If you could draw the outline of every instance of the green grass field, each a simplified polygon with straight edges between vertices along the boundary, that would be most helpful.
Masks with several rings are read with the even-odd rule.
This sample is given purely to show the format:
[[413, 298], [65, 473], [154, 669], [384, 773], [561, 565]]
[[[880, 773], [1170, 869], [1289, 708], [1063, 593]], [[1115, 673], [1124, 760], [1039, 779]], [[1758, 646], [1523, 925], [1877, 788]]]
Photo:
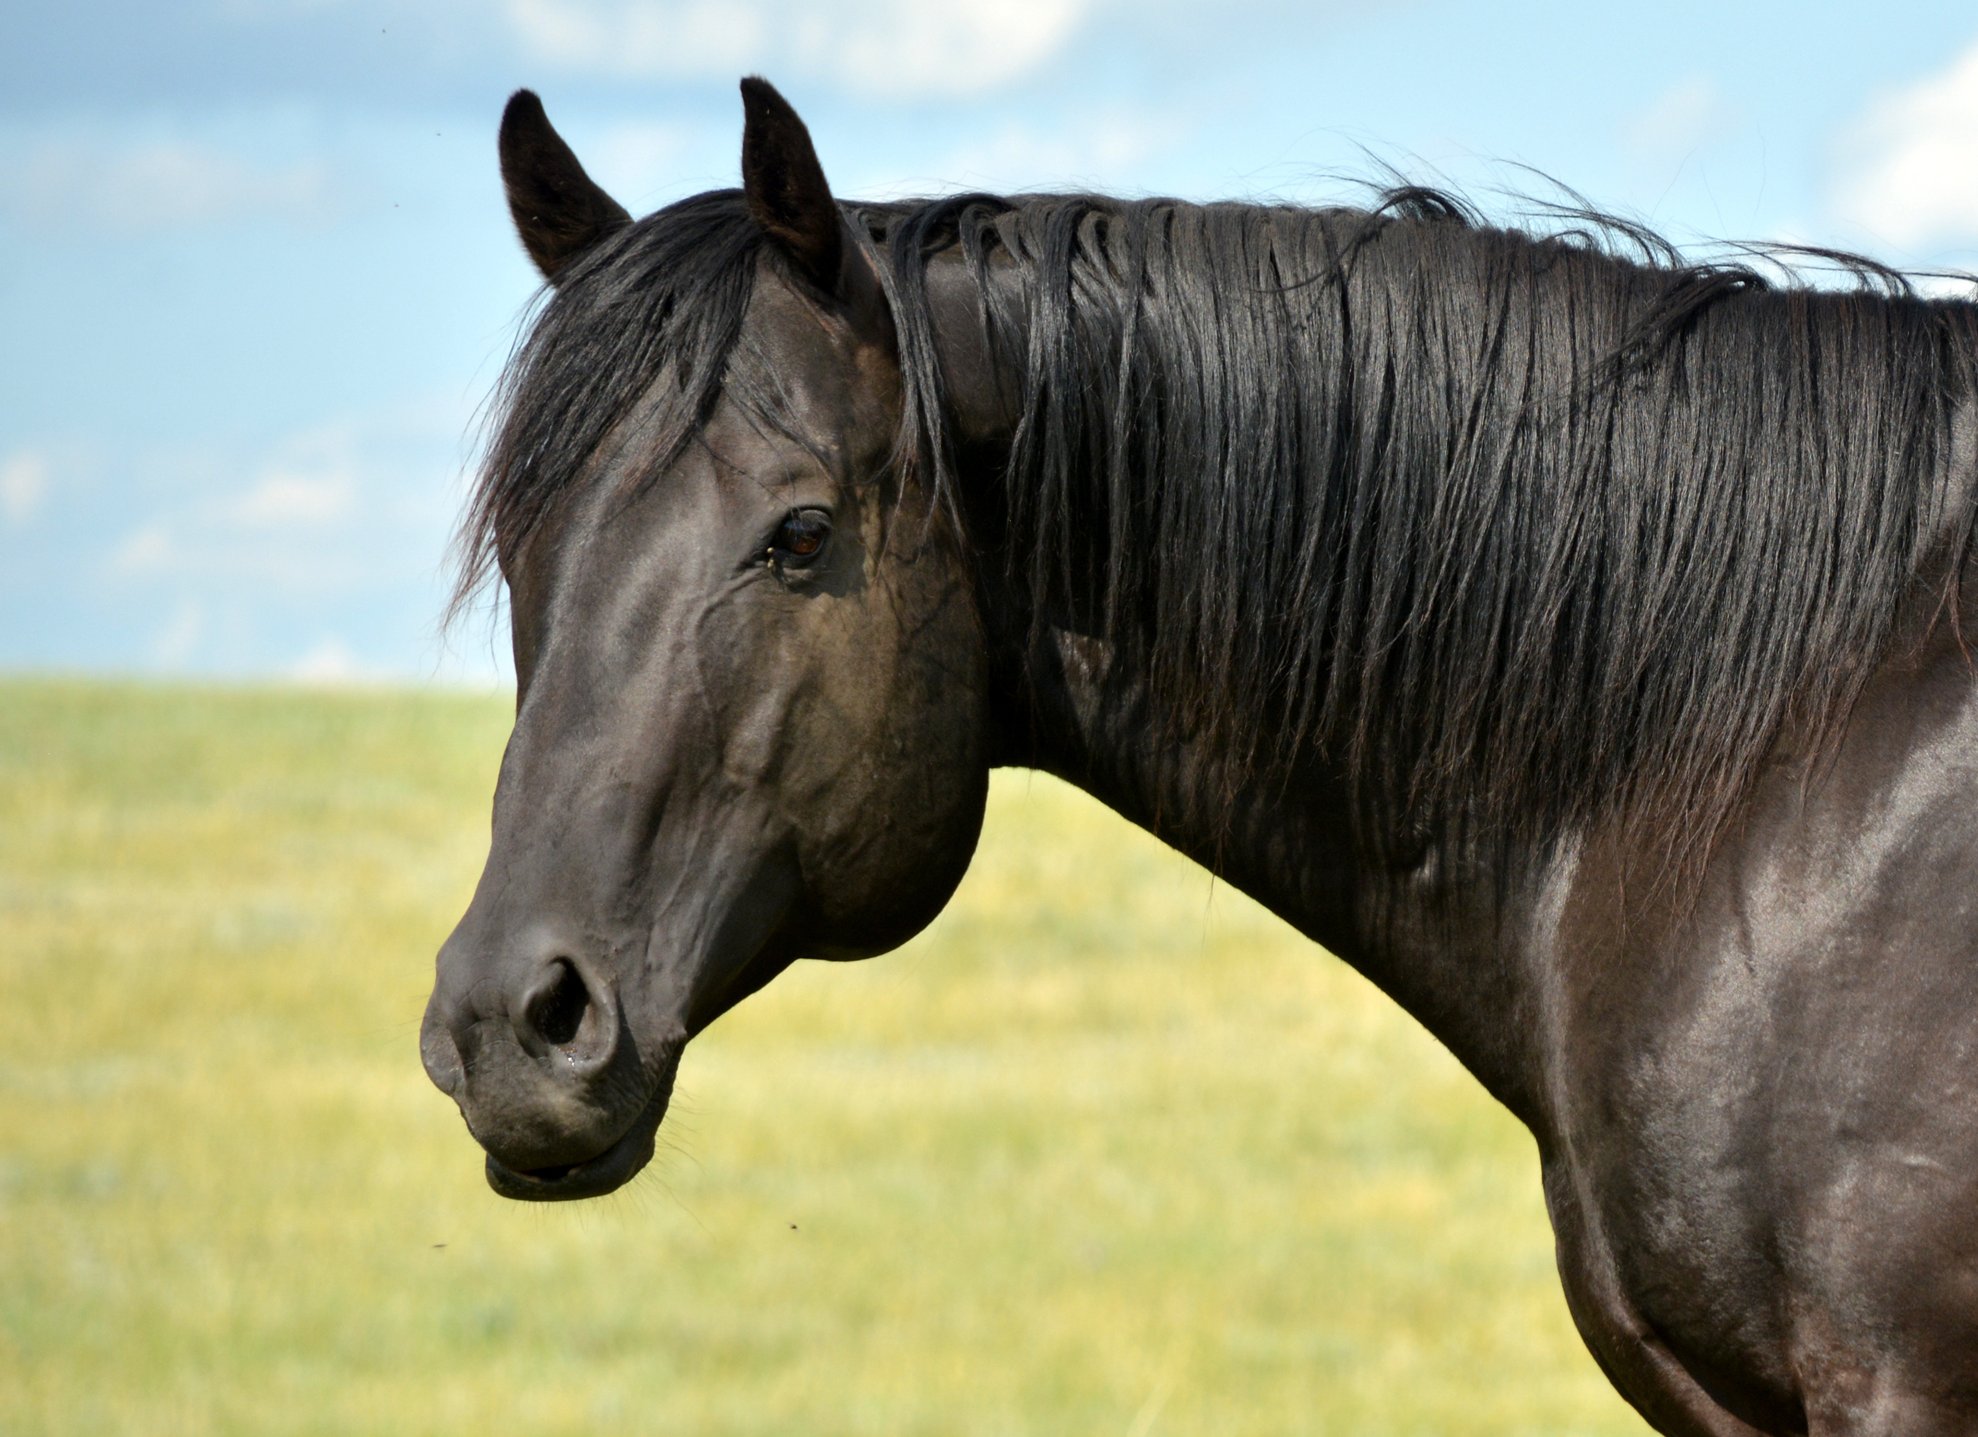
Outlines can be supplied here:
[[507, 705], [494, 698], [13, 682], [0, 689], [0, 1433], [703, 1434], [1467, 1434], [1644, 1432], [1580, 1347], [1557, 1290], [1531, 1140], [1430, 1040], [1346, 968], [1081, 796], [1038, 776], [999, 775], [980, 856], [950, 911], [910, 949], [860, 966], [799, 965], [690, 1049], [656, 1164], [628, 1190], [596, 1203], [543, 1209], [495, 1199], [459, 1117], [420, 1072], [415, 1043], [433, 956], [476, 878]]

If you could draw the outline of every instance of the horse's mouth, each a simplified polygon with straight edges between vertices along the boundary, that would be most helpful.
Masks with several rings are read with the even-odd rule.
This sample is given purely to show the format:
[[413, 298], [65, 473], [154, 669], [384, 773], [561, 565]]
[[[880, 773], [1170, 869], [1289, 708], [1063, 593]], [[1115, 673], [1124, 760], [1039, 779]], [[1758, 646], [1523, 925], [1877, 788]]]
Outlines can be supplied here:
[[511, 1168], [489, 1153], [484, 1167], [489, 1185], [499, 1195], [513, 1200], [545, 1202], [575, 1200], [600, 1196], [625, 1185], [645, 1167], [654, 1154], [657, 1130], [668, 1106], [672, 1083], [664, 1081], [639, 1116], [621, 1136], [596, 1155], [576, 1163], [521, 1170]]

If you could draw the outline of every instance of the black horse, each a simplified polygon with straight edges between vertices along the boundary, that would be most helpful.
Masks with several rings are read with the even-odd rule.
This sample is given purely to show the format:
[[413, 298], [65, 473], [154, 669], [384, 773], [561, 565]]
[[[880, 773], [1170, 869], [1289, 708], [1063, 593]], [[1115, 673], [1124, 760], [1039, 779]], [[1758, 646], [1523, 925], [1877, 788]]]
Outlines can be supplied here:
[[499, 429], [466, 523], [465, 587], [498, 566], [510, 598], [519, 694], [483, 882], [439, 959], [422, 1056], [486, 1150], [489, 1182], [511, 1198], [584, 1198], [622, 1185], [648, 1160], [687, 1039], [798, 957], [857, 958], [899, 945], [941, 909], [972, 855], [992, 765], [1056, 772], [1216, 871], [1358, 967], [1420, 1019], [1536, 1134], [1569, 1306], [1602, 1368], [1666, 1433], [1922, 1434], [1978, 1431], [1978, 684], [1961, 632], [1973, 518], [1978, 306], [1920, 298], [1872, 267], [1847, 294], [1681, 260], [1650, 235], [1589, 215], [1577, 232], [1537, 237], [1490, 228], [1446, 195], [1404, 188], [1367, 211], [984, 194], [872, 207], [834, 201], [800, 119], [767, 83], [744, 81], [743, 189], [696, 196], [636, 222], [590, 181], [527, 91], [505, 113], [500, 156], [515, 223], [551, 291], [504, 384]]

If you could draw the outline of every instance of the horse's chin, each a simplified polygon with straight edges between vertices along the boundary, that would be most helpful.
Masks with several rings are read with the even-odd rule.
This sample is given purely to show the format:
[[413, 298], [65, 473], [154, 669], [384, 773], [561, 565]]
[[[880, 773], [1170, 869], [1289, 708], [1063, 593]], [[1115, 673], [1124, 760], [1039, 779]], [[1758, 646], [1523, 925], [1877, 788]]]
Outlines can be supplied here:
[[485, 1171], [489, 1186], [499, 1195], [513, 1200], [541, 1202], [568, 1201], [601, 1196], [620, 1188], [643, 1170], [654, 1154], [657, 1129], [666, 1111], [672, 1086], [670, 1081], [661, 1084], [643, 1111], [620, 1137], [595, 1155], [582, 1161], [530, 1170], [512, 1169], [491, 1154], [486, 1156]]

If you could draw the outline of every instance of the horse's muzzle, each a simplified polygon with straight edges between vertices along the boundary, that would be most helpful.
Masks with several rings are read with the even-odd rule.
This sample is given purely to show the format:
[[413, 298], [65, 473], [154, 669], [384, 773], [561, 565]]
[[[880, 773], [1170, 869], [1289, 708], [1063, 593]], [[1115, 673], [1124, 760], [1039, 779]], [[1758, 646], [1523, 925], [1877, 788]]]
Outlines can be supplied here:
[[670, 1073], [629, 1130], [602, 1152], [582, 1162], [518, 1171], [506, 1165], [490, 1151], [484, 1163], [488, 1185], [501, 1196], [522, 1201], [566, 1201], [603, 1195], [623, 1185], [640, 1172], [653, 1156], [657, 1130], [666, 1112], [672, 1088]]
[[615, 988], [569, 944], [533, 943], [534, 956], [491, 972], [455, 947], [457, 937], [440, 956], [440, 974], [420, 1032], [422, 1061], [435, 1084], [455, 1099], [471, 1132], [487, 1152], [487, 1181], [501, 1195], [524, 1200], [561, 1200], [599, 1195], [628, 1182], [652, 1156], [655, 1132], [668, 1104], [681, 1044], [659, 1044], [664, 1051], [644, 1054], [630, 1032]]

